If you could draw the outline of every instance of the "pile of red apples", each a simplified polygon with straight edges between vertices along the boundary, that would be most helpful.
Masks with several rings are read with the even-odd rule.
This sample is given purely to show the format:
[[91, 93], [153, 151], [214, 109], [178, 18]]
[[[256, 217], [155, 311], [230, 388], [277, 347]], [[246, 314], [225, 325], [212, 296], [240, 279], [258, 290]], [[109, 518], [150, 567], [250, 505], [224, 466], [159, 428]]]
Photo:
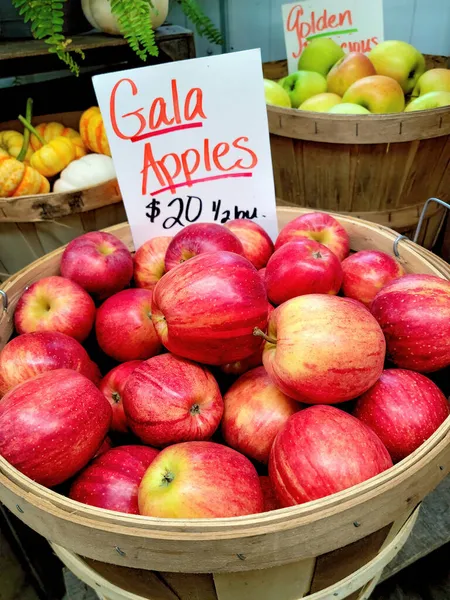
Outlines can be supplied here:
[[91, 232], [72, 241], [61, 256], [60, 275], [40, 279], [24, 291], [13, 313], [16, 333], [0, 353], [0, 455], [27, 477], [76, 501], [105, 509], [164, 518], [217, 518], [252, 514], [308, 502], [343, 490], [376, 476], [416, 451], [450, 415], [448, 399], [432, 379], [450, 365], [450, 282], [431, 275], [405, 273], [400, 261], [376, 249], [350, 253], [350, 237], [334, 217], [317, 212], [301, 215], [283, 228], [274, 245], [265, 231], [252, 220], [236, 220], [224, 224], [190, 224], [174, 236], [149, 239], [133, 256], [121, 240], [106, 232]]

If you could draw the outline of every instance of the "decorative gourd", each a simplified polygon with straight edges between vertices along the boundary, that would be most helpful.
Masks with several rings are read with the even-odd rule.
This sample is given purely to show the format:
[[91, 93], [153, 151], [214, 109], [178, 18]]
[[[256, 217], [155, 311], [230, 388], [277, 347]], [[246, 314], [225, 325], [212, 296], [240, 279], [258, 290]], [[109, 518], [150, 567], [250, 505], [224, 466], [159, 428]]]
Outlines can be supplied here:
[[68, 137], [59, 136], [44, 145], [32, 155], [30, 162], [31, 166], [44, 176], [50, 177], [59, 173], [75, 159], [76, 153], [76, 147]]
[[[116, 16], [112, 14], [111, 9], [110, 0], [82, 0], [82, 7], [85, 17], [93, 27], [111, 35], [121, 35], [120, 28]], [[169, 8], [169, 0], [153, 0], [154, 7], [151, 11], [150, 15], [152, 27], [154, 29], [160, 26], [164, 22], [167, 17]]]
[[101, 113], [99, 107], [94, 106], [86, 110], [82, 115], [80, 119], [79, 131], [84, 144], [92, 151], [101, 154], [111, 156], [111, 153]]
[[112, 160], [109, 156], [98, 154], [89, 154], [82, 158], [74, 161], [60, 173], [60, 178], [54, 183], [53, 192], [68, 192], [94, 186], [116, 178], [116, 174]]
[[[47, 143], [59, 136], [61, 136], [69, 138], [75, 146], [76, 150], [76, 159], [81, 158], [87, 154], [87, 149], [84, 144], [79, 133], [74, 129], [57, 122], [51, 122], [47, 123], [41, 123], [35, 127], [36, 131], [40, 134], [41, 138]], [[30, 143], [33, 151], [39, 150], [42, 146], [42, 144], [35, 134], [31, 134]]]
[[[17, 131], [13, 130], [5, 130], [0, 132], [0, 147], [5, 151], [11, 156], [15, 158], [20, 154], [23, 145], [24, 139], [23, 134]], [[33, 153], [33, 149], [30, 147], [28, 147], [24, 160], [29, 161]]]
[[48, 193], [50, 189], [50, 185], [48, 180], [32, 167], [11, 157], [2, 149], [0, 155], [0, 197], [12, 197]]

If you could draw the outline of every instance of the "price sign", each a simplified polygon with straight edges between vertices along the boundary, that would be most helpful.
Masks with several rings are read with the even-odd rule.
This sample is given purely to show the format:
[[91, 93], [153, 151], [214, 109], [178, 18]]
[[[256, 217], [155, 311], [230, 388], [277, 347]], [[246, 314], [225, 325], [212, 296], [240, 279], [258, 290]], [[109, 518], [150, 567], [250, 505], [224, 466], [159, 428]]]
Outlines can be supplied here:
[[92, 79], [103, 118], [136, 249], [151, 237], [158, 235], [173, 235], [182, 227], [195, 222], [210, 222], [223, 223], [236, 218], [248, 218], [257, 221], [274, 238], [277, 232], [275, 198], [260, 50], [235, 53], [134, 69], [96, 76]]
[[304, 0], [282, 6], [283, 23], [289, 74], [298, 70], [297, 64], [300, 56], [307, 44], [312, 40], [323, 37], [332, 38], [347, 52], [360, 52], [367, 53], [383, 39], [384, 32], [383, 19], [383, 5], [382, 0]]

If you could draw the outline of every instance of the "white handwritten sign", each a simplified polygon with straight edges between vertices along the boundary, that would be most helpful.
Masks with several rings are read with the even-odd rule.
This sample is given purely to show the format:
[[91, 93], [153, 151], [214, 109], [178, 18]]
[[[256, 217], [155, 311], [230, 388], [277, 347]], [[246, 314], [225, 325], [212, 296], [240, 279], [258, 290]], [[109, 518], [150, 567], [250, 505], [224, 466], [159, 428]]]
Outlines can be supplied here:
[[332, 38], [347, 52], [360, 52], [367, 53], [376, 45], [383, 40], [384, 33], [382, 0], [304, 0], [282, 6], [283, 23], [289, 73], [296, 72], [299, 57], [306, 46], [311, 40], [323, 37]]
[[274, 238], [277, 232], [275, 197], [260, 50], [235, 53], [134, 69], [96, 76], [92, 79], [104, 122], [136, 249], [154, 235], [173, 235], [182, 227], [194, 222], [211, 222], [222, 223], [235, 218], [250, 218], [259, 223]]

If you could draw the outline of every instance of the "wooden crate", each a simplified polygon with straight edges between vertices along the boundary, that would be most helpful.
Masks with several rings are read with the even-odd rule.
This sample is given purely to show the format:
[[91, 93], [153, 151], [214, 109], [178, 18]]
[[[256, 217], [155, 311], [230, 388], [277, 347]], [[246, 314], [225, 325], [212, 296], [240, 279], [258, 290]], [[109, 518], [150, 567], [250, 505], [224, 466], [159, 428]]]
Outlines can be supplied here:
[[[397, 231], [410, 235], [414, 232], [422, 207], [427, 199], [434, 196], [450, 202], [450, 107], [418, 112], [381, 115], [334, 115], [268, 106], [268, 114], [276, 194], [280, 206], [300, 206], [348, 214], [393, 228]], [[434, 246], [446, 211], [435, 204], [428, 212], [419, 242], [429, 248]], [[277, 79], [287, 74], [286, 61], [264, 64], [265, 77]], [[445, 65], [443, 57], [427, 57], [429, 67]]]

